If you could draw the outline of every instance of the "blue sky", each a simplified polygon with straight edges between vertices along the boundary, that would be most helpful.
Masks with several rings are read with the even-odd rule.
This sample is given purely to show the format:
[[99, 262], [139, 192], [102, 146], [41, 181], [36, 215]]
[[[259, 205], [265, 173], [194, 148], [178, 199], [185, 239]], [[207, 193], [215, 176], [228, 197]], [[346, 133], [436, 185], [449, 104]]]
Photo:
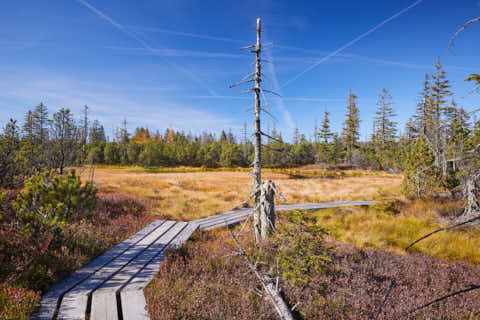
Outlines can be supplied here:
[[252, 71], [252, 55], [237, 49], [255, 41], [255, 19], [261, 16], [264, 29], [263, 38], [266, 50], [263, 57], [273, 62], [264, 65], [264, 87], [279, 92], [283, 98], [267, 97], [275, 121], [263, 115], [263, 126], [271, 128], [274, 123], [286, 138], [291, 138], [295, 125], [308, 137], [312, 135], [315, 119], [321, 120], [325, 107], [330, 111], [333, 130], [341, 131], [349, 87], [357, 95], [361, 118], [361, 138], [370, 133], [378, 94], [384, 87], [391, 91], [401, 128], [415, 110], [416, 98], [421, 89], [425, 73], [432, 72], [435, 59], [439, 56], [456, 93], [455, 100], [468, 111], [480, 105], [479, 93], [467, 94], [473, 86], [462, 80], [472, 72], [480, 72], [480, 62], [477, 54], [480, 50], [480, 24], [471, 26], [457, 38], [453, 51], [448, 50], [449, 38], [467, 20], [480, 15], [479, 0], [313, 1], [258, 1], [137, 0], [3, 0], [0, 6], [0, 126], [12, 117], [21, 120], [25, 112], [42, 101], [53, 111], [61, 107], [69, 107], [79, 119], [84, 104], [90, 105], [92, 119], [98, 119], [104, 124], [108, 134], [126, 118], [131, 131], [139, 125], [162, 131], [169, 127], [192, 132], [230, 130], [238, 134], [245, 121], [252, 129], [252, 97], [227, 87]]

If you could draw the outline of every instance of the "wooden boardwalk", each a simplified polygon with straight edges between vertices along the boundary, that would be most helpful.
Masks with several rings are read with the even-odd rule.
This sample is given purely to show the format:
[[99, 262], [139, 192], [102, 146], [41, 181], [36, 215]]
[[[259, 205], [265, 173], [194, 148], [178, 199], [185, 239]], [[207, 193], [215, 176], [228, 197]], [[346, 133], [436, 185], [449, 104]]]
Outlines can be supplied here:
[[[166, 249], [178, 247], [187, 240], [195, 230], [208, 230], [240, 222], [252, 213], [252, 208], [245, 208], [226, 212], [189, 222], [164, 221], [160, 220], [155, 221], [131, 237], [77, 271], [72, 276], [53, 286], [49, 292], [43, 295], [39, 304], [30, 319], [35, 320], [68, 319], [84, 319], [89, 315], [91, 320], [144, 320], [149, 318], [145, 308], [146, 304], [143, 290], [158, 272]], [[348, 206], [367, 206], [375, 203], [371, 201], [349, 201], [347, 202], [333, 202], [275, 206], [277, 210], [295, 210], [304, 209], [308, 210]]]

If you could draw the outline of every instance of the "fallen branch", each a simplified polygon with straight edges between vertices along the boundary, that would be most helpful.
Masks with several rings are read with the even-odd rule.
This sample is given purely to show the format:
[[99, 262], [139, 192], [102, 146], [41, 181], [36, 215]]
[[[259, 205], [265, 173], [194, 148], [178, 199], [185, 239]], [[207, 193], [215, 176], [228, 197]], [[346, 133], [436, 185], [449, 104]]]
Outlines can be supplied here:
[[395, 281], [393, 279], [391, 283], [391, 284], [384, 297], [382, 301], [377, 310], [376, 315], [375, 314], [374, 320], [377, 320], [381, 312], [381, 311], [386, 303], [387, 299], [388, 299], [391, 292], [396, 285]]
[[406, 251], [417, 243], [432, 235], [441, 231], [445, 231], [451, 229], [467, 224], [480, 219], [480, 216], [473, 218], [457, 224], [450, 226], [438, 229], [425, 235], [411, 243], [410, 245], [405, 248]]
[[236, 246], [239, 251], [238, 254], [243, 256], [249, 268], [255, 275], [260, 282], [263, 288], [267, 294], [277, 313], [282, 320], [292, 320], [294, 319], [291, 312], [289, 308], [281, 296], [275, 285], [268, 277], [261, 274], [258, 269], [255, 262], [253, 263], [242, 247], [233, 233], [229, 225], [228, 228], [229, 232]]
[[406, 312], [395, 318], [393, 319], [395, 320], [399, 319], [403, 319], [407, 316], [411, 314], [421, 310], [431, 305], [444, 300], [453, 296], [475, 290], [480, 288], [480, 285], [471, 285], [471, 287], [454, 292], [436, 299], [423, 305], [412, 309], [411, 310]]

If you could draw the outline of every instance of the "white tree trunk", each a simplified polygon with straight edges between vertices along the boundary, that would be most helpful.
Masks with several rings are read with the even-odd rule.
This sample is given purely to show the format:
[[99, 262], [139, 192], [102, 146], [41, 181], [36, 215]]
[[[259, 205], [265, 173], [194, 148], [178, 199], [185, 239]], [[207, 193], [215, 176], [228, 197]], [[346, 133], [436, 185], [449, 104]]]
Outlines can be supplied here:
[[254, 190], [256, 190], [254, 201], [254, 214], [253, 225], [256, 242], [259, 243], [261, 231], [261, 205], [260, 192], [259, 192], [261, 184], [261, 138], [260, 115], [260, 92], [261, 72], [260, 59], [261, 45], [260, 41], [261, 33], [261, 21], [259, 17], [257, 20], [257, 42], [255, 48], [256, 57], [255, 78], [255, 85], [254, 89], [255, 97], [255, 120], [254, 124], [255, 130], [255, 144], [254, 167], [253, 171], [254, 179]]

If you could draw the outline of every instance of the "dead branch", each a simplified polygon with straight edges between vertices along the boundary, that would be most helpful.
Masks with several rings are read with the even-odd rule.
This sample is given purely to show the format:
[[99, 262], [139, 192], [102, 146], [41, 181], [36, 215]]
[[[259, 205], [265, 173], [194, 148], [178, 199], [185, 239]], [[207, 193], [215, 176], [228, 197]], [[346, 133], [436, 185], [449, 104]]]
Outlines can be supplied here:
[[473, 19], [472, 19], [466, 22], [461, 28], [457, 30], [453, 36], [451, 38], [449, 44], [449, 50], [453, 47], [453, 43], [455, 39], [459, 34], [465, 30], [467, 26], [473, 23], [479, 22], [480, 21], [480, 17], [478, 17]]
[[240, 50], [250, 49], [251, 48], [256, 47], [256, 44], [254, 44], [244, 47], [240, 48]]
[[[270, 90], [264, 89], [262, 89], [263, 91], [276, 95], [281, 98], [283, 97], [279, 94]], [[265, 61], [264, 59], [263, 61]]]
[[241, 81], [235, 84], [230, 85], [229, 88], [232, 88], [246, 83], [253, 82], [257, 79], [250, 79], [248, 80]]
[[275, 288], [275, 284], [266, 276], [261, 274], [257, 267], [257, 264], [252, 262], [250, 258], [242, 247], [233, 233], [230, 227], [228, 227], [229, 232], [241, 256], [243, 256], [249, 268], [255, 275], [261, 284], [264, 290], [267, 294], [277, 313], [282, 320], [294, 320], [293, 316], [290, 310], [278, 291]]
[[384, 297], [381, 303], [378, 308], [375, 316], [374, 319], [377, 320], [381, 312], [381, 311], [386, 303], [387, 299], [388, 299], [391, 292], [396, 285], [395, 281], [393, 279], [391, 283], [391, 284]]
[[409, 311], [406, 312], [395, 318], [394, 317], [395, 320], [399, 319], [403, 319], [407, 316], [411, 314], [421, 310], [433, 304], [437, 303], [453, 296], [454, 296], [472, 291], [480, 288], [480, 285], [471, 285], [469, 288], [463, 289], [452, 293], [441, 297], [436, 299], [421, 306], [414, 308]]
[[405, 248], [406, 251], [413, 246], [419, 242], [429, 237], [434, 234], [439, 232], [444, 231], [458, 227], [475, 221], [480, 219], [480, 216], [479, 216], [477, 217], [476, 217], [460, 223], [446, 227], [438, 229], [432, 232], [425, 235], [411, 243], [410, 245]]
[[262, 131], [261, 130], [260, 134], [273, 140], [277, 142], [278, 142], [282, 143], [283, 142], [278, 139], [267, 134]]

